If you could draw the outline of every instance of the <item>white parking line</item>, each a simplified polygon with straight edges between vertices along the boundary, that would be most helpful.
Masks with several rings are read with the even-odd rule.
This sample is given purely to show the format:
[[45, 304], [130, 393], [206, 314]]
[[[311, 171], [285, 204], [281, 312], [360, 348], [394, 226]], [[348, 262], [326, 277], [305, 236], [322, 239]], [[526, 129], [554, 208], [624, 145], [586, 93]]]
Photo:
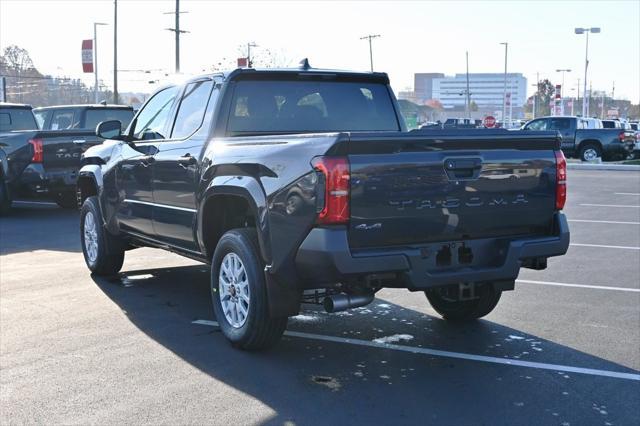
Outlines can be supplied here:
[[[360, 346], [391, 350], [410, 353], [467, 360], [472, 361], [548, 370], [574, 373], [630, 380], [640, 381], [640, 374], [626, 373], [606, 370], [602, 370], [536, 362], [525, 361], [512, 359], [487, 356], [431, 349], [363, 340], [291, 331], [284, 331], [286, 336]], [[210, 326], [218, 326], [217, 322], [205, 320], [196, 320], [191, 323], [196, 324]]]
[[625, 195], [640, 196], [640, 193], [632, 193], [618, 192], [613, 193], [616, 195]]
[[600, 286], [596, 285], [574, 284], [553, 282], [526, 280], [517, 279], [516, 282], [531, 284], [544, 285], [566, 287], [572, 287], [593, 289], [632, 292], [640, 293], [640, 289], [622, 287]]
[[593, 223], [614, 224], [637, 225], [640, 225], [640, 222], [634, 222], [616, 221], [596, 220], [586, 220], [572, 219], [567, 221], [572, 222]]
[[595, 244], [570, 243], [570, 246], [590, 247], [601, 248], [608, 248], [621, 249], [636, 250], [640, 250], [640, 247], [626, 246], [601, 245]]
[[601, 207], [623, 208], [640, 208], [640, 205], [615, 205], [601, 204], [597, 204], [583, 203], [579, 206], [584, 206]]
[[18, 204], [25, 204], [40, 205], [53, 206], [57, 206], [57, 204], [53, 202], [32, 201], [26, 201], [14, 200], [13, 203]]

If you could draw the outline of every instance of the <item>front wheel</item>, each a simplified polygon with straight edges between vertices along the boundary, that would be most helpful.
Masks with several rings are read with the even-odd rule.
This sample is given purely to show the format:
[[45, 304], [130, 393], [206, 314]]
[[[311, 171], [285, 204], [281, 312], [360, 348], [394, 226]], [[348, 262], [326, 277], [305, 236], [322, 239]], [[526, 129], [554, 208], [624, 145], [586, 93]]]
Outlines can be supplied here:
[[495, 308], [500, 299], [502, 291], [493, 289], [495, 288], [489, 284], [476, 288], [476, 298], [464, 300], [460, 300], [447, 289], [438, 289], [425, 292], [427, 298], [434, 309], [446, 320], [462, 322], [477, 319], [487, 315]]
[[122, 267], [124, 259], [124, 246], [118, 238], [110, 234], [104, 227], [97, 197], [93, 196], [86, 199], [82, 206], [80, 218], [81, 244], [85, 261], [88, 267], [94, 274], [106, 276], [117, 274]]
[[223, 334], [236, 347], [246, 350], [256, 350], [269, 348], [279, 341], [287, 325], [287, 317], [274, 318], [269, 315], [267, 295], [264, 273], [264, 264], [259, 253], [256, 230], [247, 228], [230, 230], [222, 236], [213, 255], [211, 281], [210, 287], [214, 312]]

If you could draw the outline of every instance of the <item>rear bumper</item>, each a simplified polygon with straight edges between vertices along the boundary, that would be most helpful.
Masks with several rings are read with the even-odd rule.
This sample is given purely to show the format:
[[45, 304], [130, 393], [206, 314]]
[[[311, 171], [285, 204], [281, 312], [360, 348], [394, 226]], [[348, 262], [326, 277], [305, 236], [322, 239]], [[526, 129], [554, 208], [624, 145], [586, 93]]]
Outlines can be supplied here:
[[[432, 243], [394, 249], [351, 251], [348, 244], [346, 228], [314, 228], [300, 246], [296, 256], [296, 266], [304, 288], [313, 288], [361, 277], [365, 278], [387, 273], [395, 273], [397, 284], [415, 291], [457, 283], [511, 281], [516, 279], [523, 262], [541, 261], [549, 257], [566, 254], [569, 246], [570, 234], [566, 217], [561, 212], [554, 215], [554, 231], [552, 236], [520, 239], [502, 238]], [[449, 264], [442, 262], [438, 255], [446, 245], [451, 253]], [[473, 256], [471, 260], [460, 255], [470, 249]]]
[[12, 196], [15, 198], [42, 199], [54, 199], [59, 193], [74, 192], [76, 187], [78, 174], [76, 170], [45, 170], [42, 164], [34, 163], [27, 166], [20, 175], [12, 180], [11, 185]]

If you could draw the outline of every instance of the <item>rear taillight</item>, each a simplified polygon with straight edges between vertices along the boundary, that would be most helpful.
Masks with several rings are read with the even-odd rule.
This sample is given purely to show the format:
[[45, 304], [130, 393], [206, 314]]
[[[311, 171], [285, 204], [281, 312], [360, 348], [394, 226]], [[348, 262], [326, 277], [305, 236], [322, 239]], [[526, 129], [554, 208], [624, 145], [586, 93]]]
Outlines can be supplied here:
[[41, 139], [30, 139], [29, 142], [33, 147], [33, 151], [34, 151], [31, 161], [33, 163], [42, 163], [43, 161], [43, 143]]
[[317, 222], [321, 224], [344, 224], [348, 222], [350, 213], [349, 209], [350, 187], [350, 167], [347, 157], [315, 157], [312, 162], [314, 169], [321, 173], [324, 178], [324, 205], [318, 214]]
[[555, 206], [557, 210], [562, 210], [564, 207], [566, 202], [567, 194], [566, 177], [567, 179], [567, 167], [566, 160], [562, 151], [555, 151], [556, 163], [556, 202]]
[[618, 138], [620, 142], [624, 142], [625, 138], [625, 132], [621, 132], [618, 134]]

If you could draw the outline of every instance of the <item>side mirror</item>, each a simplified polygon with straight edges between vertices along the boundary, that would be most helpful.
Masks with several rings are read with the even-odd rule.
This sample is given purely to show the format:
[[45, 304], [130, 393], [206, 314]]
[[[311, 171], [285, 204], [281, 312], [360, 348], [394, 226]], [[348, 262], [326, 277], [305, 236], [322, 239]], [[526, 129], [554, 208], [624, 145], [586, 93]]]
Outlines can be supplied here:
[[120, 137], [122, 133], [122, 123], [118, 120], [111, 120], [107, 121], [100, 122], [96, 128], [96, 136], [105, 139], [114, 139]]

